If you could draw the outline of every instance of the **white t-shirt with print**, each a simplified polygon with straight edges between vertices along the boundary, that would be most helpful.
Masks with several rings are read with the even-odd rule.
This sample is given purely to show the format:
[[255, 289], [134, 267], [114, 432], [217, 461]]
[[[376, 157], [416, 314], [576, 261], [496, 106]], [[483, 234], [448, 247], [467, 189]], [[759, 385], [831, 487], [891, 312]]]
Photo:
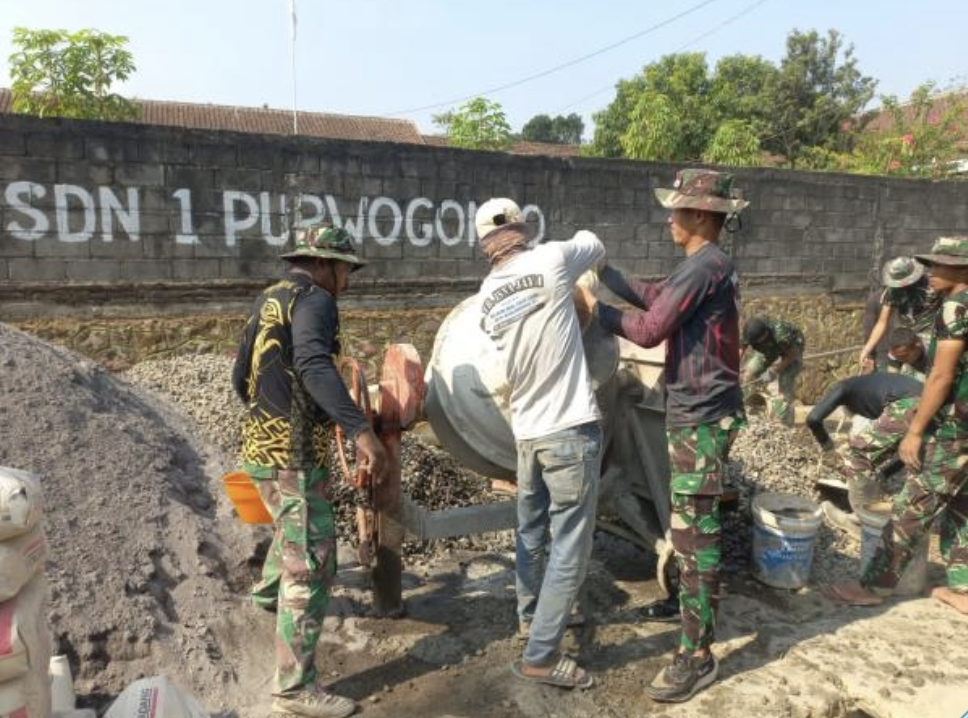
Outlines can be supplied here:
[[605, 251], [599, 239], [591, 232], [579, 231], [572, 240], [545, 243], [515, 256], [491, 271], [482, 284], [479, 294], [483, 329], [494, 341], [511, 387], [511, 426], [516, 440], [535, 439], [601, 418], [585, 358], [580, 329], [571, 293], [578, 278], [604, 257]]

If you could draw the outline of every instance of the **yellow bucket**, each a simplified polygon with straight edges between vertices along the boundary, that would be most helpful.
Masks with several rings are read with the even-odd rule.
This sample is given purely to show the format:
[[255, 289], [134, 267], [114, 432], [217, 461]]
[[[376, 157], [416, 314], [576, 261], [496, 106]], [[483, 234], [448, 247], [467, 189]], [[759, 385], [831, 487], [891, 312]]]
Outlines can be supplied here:
[[238, 471], [223, 475], [222, 480], [228, 495], [234, 506], [239, 517], [243, 522], [251, 524], [267, 524], [272, 523], [271, 515], [265, 506], [256, 485], [246, 472]]

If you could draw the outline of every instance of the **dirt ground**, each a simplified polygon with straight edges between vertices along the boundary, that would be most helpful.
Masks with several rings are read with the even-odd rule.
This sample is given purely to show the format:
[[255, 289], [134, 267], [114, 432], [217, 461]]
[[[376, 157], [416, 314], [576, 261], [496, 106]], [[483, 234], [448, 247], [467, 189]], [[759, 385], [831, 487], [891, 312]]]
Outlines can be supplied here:
[[[566, 635], [565, 648], [596, 674], [598, 685], [587, 691], [575, 692], [525, 683], [513, 677], [508, 668], [523, 646], [515, 634], [513, 556], [501, 553], [460, 552], [405, 574], [406, 616], [394, 619], [380, 618], [370, 611], [367, 571], [355, 566], [348, 550], [326, 624], [327, 633], [319, 651], [320, 665], [334, 689], [359, 701], [365, 718], [437, 717], [496, 718], [555, 716], [562, 718], [649, 716], [738, 718], [752, 715], [798, 718], [874, 716], [878, 718], [962, 716], [968, 708], [968, 668], [963, 659], [963, 641], [968, 632], [968, 618], [930, 599], [895, 599], [878, 608], [843, 608], [830, 603], [811, 588], [791, 591], [768, 588], [743, 573], [730, 575], [718, 626], [721, 680], [685, 705], [658, 705], [646, 697], [641, 688], [668, 659], [679, 637], [675, 625], [644, 622], [640, 608], [659, 597], [652, 562], [641, 550], [599, 533], [582, 606], [590, 621]], [[240, 612], [254, 622], [253, 643], [244, 651], [259, 689], [265, 692], [270, 674], [257, 670], [258, 655], [267, 658], [273, 618], [242, 607]], [[269, 709], [257, 692], [245, 691], [255, 702], [237, 706], [240, 718], [263, 716]], [[941, 566], [931, 567], [933, 581], [942, 580]]]

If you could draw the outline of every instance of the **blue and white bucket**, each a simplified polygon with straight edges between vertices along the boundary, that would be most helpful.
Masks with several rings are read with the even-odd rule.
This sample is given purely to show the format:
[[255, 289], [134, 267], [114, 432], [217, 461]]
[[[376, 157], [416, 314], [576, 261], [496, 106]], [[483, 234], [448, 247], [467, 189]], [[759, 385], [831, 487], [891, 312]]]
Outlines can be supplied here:
[[802, 588], [809, 580], [817, 532], [822, 520], [821, 508], [811, 500], [794, 494], [778, 493], [763, 493], [754, 496], [751, 506], [753, 518], [752, 569], [754, 577], [770, 586], [787, 589]]

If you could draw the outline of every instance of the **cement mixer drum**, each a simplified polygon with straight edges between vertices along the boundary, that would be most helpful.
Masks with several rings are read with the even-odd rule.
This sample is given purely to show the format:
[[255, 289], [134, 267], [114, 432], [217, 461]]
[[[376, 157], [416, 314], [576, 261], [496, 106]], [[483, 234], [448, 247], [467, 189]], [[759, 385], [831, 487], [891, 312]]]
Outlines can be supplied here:
[[[438, 331], [425, 379], [427, 390], [425, 413], [435, 433], [445, 448], [469, 468], [483, 475], [499, 478], [513, 476], [516, 466], [516, 447], [510, 424], [510, 387], [494, 343], [480, 326], [479, 295], [467, 299], [450, 312]], [[617, 340], [593, 322], [582, 336], [594, 388], [604, 386], [615, 374], [618, 364]]]

